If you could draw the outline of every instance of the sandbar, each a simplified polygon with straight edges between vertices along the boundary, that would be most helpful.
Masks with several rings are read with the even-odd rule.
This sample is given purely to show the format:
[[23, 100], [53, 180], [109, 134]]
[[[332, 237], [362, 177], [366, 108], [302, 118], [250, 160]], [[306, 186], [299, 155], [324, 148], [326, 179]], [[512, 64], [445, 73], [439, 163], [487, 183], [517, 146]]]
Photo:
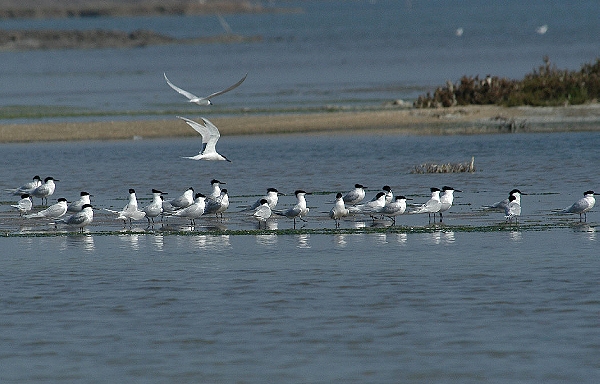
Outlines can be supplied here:
[[[522, 107], [472, 106], [434, 109], [398, 108], [384, 108], [376, 110], [338, 110], [329, 112], [258, 114], [245, 114], [221, 116], [205, 116], [218, 126], [222, 135], [286, 134], [295, 133], [355, 134], [382, 133], [421, 135], [484, 134], [496, 133], [592, 131], [600, 130], [600, 104], [593, 103], [579, 106], [551, 107]], [[0, 143], [48, 141], [112, 140], [198, 136], [186, 123], [174, 117], [152, 120], [36, 123], [18, 124], [14, 123], [0, 124]], [[195, 116], [187, 116], [194, 119], [202, 116], [201, 111]]]

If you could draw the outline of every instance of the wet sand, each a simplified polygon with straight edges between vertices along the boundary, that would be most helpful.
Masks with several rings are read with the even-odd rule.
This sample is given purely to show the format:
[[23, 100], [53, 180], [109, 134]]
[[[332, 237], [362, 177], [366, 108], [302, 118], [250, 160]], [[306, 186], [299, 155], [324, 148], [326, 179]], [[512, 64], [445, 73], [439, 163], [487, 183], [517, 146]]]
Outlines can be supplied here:
[[[397, 108], [368, 111], [345, 111], [267, 115], [207, 116], [220, 130], [222, 135], [243, 135], [299, 133], [348, 133], [369, 132], [423, 135], [528, 132], [547, 132], [600, 130], [600, 103], [579, 106], [538, 108], [528, 107], [507, 108], [494, 106], [475, 106], [434, 109]], [[0, 124], [0, 142], [66, 141], [83, 140], [120, 140], [138, 138], [157, 138], [195, 136], [198, 135], [182, 121], [174, 117], [169, 119], [101, 122], [38, 123], [28, 124]], [[199, 118], [200, 113], [188, 117]]]

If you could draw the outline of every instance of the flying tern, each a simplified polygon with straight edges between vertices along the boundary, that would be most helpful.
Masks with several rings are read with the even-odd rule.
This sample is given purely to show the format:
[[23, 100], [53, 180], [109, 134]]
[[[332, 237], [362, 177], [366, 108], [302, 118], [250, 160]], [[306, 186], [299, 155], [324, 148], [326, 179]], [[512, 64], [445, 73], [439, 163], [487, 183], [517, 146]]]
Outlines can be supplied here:
[[168, 85], [177, 92], [182, 95], [189, 99], [189, 102], [195, 103], [202, 106], [212, 105], [211, 99], [218, 96], [230, 91], [236, 88], [243, 83], [247, 76], [247, 72], [243, 78], [236, 83], [229, 87], [225, 89], [211, 94], [205, 97], [199, 97], [174, 85], [167, 77], [165, 72], [164, 77]]
[[203, 160], [218, 161], [218, 160], [231, 162], [231, 161], [216, 151], [216, 144], [220, 137], [219, 129], [207, 119], [201, 118], [205, 124], [203, 125], [185, 117], [177, 116], [179, 118], [183, 120], [201, 135], [203, 148], [198, 155], [184, 158], [196, 160]]

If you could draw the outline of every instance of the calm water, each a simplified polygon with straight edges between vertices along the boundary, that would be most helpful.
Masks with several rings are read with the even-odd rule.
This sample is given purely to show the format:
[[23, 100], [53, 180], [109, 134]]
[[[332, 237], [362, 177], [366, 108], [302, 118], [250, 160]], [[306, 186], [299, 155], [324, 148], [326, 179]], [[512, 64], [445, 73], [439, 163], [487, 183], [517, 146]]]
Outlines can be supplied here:
[[[457, 1], [412, 1], [378, 0], [374, 1], [300, 1], [272, 2], [276, 5], [302, 8], [305, 12], [291, 14], [227, 15], [227, 20], [234, 32], [249, 36], [262, 35], [262, 42], [245, 44], [173, 45], [132, 49], [66, 50], [23, 52], [2, 52], [0, 107], [34, 108], [42, 113], [36, 120], [47, 120], [57, 111], [79, 114], [85, 112], [109, 114], [110, 120], [128, 112], [139, 116], [160, 114], [164, 116], [188, 110], [197, 112], [197, 107], [188, 104], [165, 84], [162, 74], [166, 72], [172, 81], [200, 95], [205, 95], [232, 84], [248, 72], [247, 81], [235, 91], [214, 100], [216, 105], [205, 113], [233, 113], [243, 109], [258, 110], [306, 107], [379, 105], [397, 99], [412, 100], [449, 80], [456, 82], [462, 75], [492, 75], [520, 78], [542, 64], [545, 54], [560, 68], [577, 69], [583, 64], [594, 61], [600, 51], [599, 3], [593, 0], [581, 1], [575, 5], [561, 1], [529, 1], [482, 2], [477, 0]], [[57, 20], [3, 20], [3, 28], [18, 29], [36, 28], [79, 29], [95, 28], [128, 30], [149, 29], [180, 38], [222, 34], [223, 30], [215, 16], [101, 18]], [[536, 33], [536, 28], [546, 24], [549, 30], [543, 35]], [[461, 37], [454, 35], [458, 27], [465, 31]]]
[[[1, 299], [0, 379], [4, 382], [115, 382], [359, 382], [597, 382], [600, 370], [600, 319], [597, 211], [591, 211], [586, 225], [580, 225], [577, 217], [557, 215], [552, 211], [567, 206], [588, 189], [598, 189], [594, 154], [600, 139], [597, 133], [529, 134], [446, 137], [381, 136], [302, 136], [224, 137], [219, 145], [233, 163], [192, 162], [178, 157], [196, 152], [198, 143], [190, 140], [160, 140], [2, 145], [3, 163], [0, 173], [3, 189], [19, 185], [36, 173], [60, 178], [56, 194], [73, 200], [81, 189], [91, 191], [99, 220], [90, 227], [91, 235], [3, 237], [0, 265]], [[384, 184], [422, 204], [428, 197], [428, 187], [448, 184], [461, 190], [443, 226], [430, 227], [430, 231], [401, 233], [208, 235], [202, 231], [215, 220], [202, 218], [199, 230], [183, 236], [146, 228], [144, 223], [134, 225], [135, 233], [113, 234], [123, 227], [101, 208], [124, 205], [128, 187], [135, 187], [146, 204], [152, 187], [177, 195], [190, 186], [207, 193], [213, 176], [225, 182], [234, 202], [220, 225], [232, 229], [254, 229], [257, 225], [237, 211], [273, 185], [287, 194], [298, 188], [321, 193], [308, 197], [310, 212], [305, 229], [334, 228], [325, 215], [337, 191], [347, 191], [356, 181], [369, 186], [369, 198]], [[500, 213], [481, 212], [479, 206], [500, 200], [515, 186], [526, 192], [520, 227], [499, 231], [464, 231], [464, 224], [476, 229], [501, 224], [504, 220]], [[475, 174], [411, 175], [411, 167], [425, 161], [465, 161], [474, 156], [478, 170]], [[46, 223], [20, 221], [7, 205], [11, 197], [4, 194], [0, 214], [2, 230], [10, 233], [55, 232]], [[428, 227], [426, 215], [398, 217], [398, 226]], [[371, 221], [358, 218], [343, 221], [342, 228], [369, 226]], [[279, 230], [293, 227], [289, 219], [274, 220]], [[293, 205], [293, 196], [281, 196], [280, 206]], [[186, 229], [186, 221], [169, 220], [170, 225]]]
[[[75, 199], [82, 189], [92, 193], [97, 216], [87, 235], [67, 235], [44, 222], [22, 220], [10, 209], [11, 195], [2, 194], [0, 209], [0, 257], [0, 381], [5, 382], [287, 382], [455, 382], [597, 383], [600, 378], [600, 309], [597, 208], [582, 225], [577, 217], [555, 214], [590, 189], [597, 190], [597, 133], [432, 137], [377, 135], [222, 137], [218, 147], [233, 163], [195, 162], [179, 158], [197, 153], [200, 141], [185, 139], [0, 145], [0, 189], [17, 187], [37, 174], [60, 179], [55, 196]], [[39, 110], [41, 117], [1, 121], [46, 121], [54, 110], [102, 113], [93, 119], [115, 119], [127, 111], [140, 116], [169, 116], [183, 110], [199, 113], [165, 85], [161, 74], [166, 71], [174, 82], [202, 95], [231, 84], [248, 71], [248, 80], [235, 91], [216, 99], [210, 113], [332, 105], [377, 105], [399, 98], [409, 99], [465, 74], [521, 77], [548, 56], [561, 68], [575, 69], [595, 59], [600, 51], [597, 1], [559, 2], [399, 1], [285, 1], [306, 10], [301, 14], [226, 15], [235, 33], [264, 36], [261, 43], [221, 45], [176, 45], [127, 50], [2, 52], [0, 109]], [[326, 216], [336, 192], [349, 190], [354, 183], [368, 185], [368, 199], [386, 184], [416, 205], [427, 201], [430, 187], [448, 185], [462, 190], [442, 225], [429, 226], [427, 216], [411, 215], [398, 218], [399, 232], [318, 234], [310, 231], [334, 227]], [[126, 230], [104, 208], [122, 208], [129, 188], [136, 188], [141, 205], [148, 204], [152, 187], [177, 196], [190, 186], [208, 194], [212, 177], [225, 181], [233, 202], [223, 221], [203, 217], [195, 231], [176, 235], [141, 222]], [[239, 210], [262, 195], [268, 186], [287, 193], [279, 199], [281, 208], [294, 204], [293, 191], [299, 188], [316, 193], [307, 197], [311, 211], [303, 232], [287, 234], [207, 235], [206, 229], [253, 230], [257, 225]], [[84, 28], [149, 29], [179, 37], [214, 35], [222, 31], [215, 17], [145, 18], [3, 21], [3, 28]], [[503, 214], [481, 211], [480, 206], [502, 200], [514, 186], [525, 192], [520, 226], [500, 230]], [[464, 162], [475, 156], [476, 174], [415, 175], [409, 170], [423, 162]], [[359, 217], [342, 221], [342, 230], [372, 226], [372, 222]], [[190, 231], [185, 220], [169, 219], [167, 229]], [[271, 221], [270, 228], [291, 229], [293, 223], [284, 218]], [[546, 35], [535, 34], [535, 27], [548, 24]], [[455, 37], [456, 28], [464, 28], [463, 37]]]

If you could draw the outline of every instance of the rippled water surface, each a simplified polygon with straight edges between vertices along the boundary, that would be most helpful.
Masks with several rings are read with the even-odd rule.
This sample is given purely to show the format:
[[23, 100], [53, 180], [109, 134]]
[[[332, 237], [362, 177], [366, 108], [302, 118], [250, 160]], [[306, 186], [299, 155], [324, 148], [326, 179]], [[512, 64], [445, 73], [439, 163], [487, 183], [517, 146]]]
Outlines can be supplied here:
[[[5, 382], [110, 382], [126, 380], [148, 382], [597, 382], [600, 365], [597, 211], [589, 212], [587, 223], [554, 212], [578, 199], [585, 190], [598, 189], [594, 158], [600, 135], [593, 133], [426, 137], [377, 135], [222, 137], [219, 149], [234, 162], [196, 162], [179, 157], [196, 153], [199, 142], [190, 139], [1, 145], [4, 165], [0, 170], [3, 188], [19, 186], [34, 174], [59, 178], [56, 195], [75, 199], [81, 189], [92, 193], [97, 219], [81, 236], [43, 222], [21, 219], [8, 205], [14, 198], [3, 194], [0, 215], [2, 256], [0, 263], [1, 300], [0, 378]], [[356, 216], [343, 221], [339, 232], [333, 232], [333, 223], [326, 215], [338, 190], [344, 192], [357, 182], [368, 186], [368, 199], [386, 183], [418, 205], [427, 200], [430, 186], [450, 185], [461, 190], [443, 224], [429, 224], [426, 215], [404, 215], [388, 231], [370, 232], [372, 224], [379, 228], [390, 223]], [[225, 182], [233, 201], [223, 220], [203, 217], [192, 231], [186, 220], [168, 219], [166, 229], [160, 223], [149, 229], [143, 221], [126, 228], [103, 208], [125, 206], [128, 188], [135, 188], [143, 206], [149, 202], [150, 188], [158, 188], [176, 196], [190, 186], [208, 194], [213, 176]], [[240, 210], [258, 198], [271, 185], [288, 195], [279, 197], [281, 208], [294, 204], [293, 190], [300, 188], [315, 193], [307, 197], [311, 211], [295, 232], [288, 218], [273, 219], [269, 227], [279, 231], [256, 232], [256, 223]], [[523, 213], [518, 225], [506, 226], [502, 213], [481, 211], [480, 206], [501, 200], [514, 186], [529, 194], [522, 197]], [[428, 161], [466, 161], [475, 156], [476, 173], [422, 175], [409, 173], [413, 166]]]

